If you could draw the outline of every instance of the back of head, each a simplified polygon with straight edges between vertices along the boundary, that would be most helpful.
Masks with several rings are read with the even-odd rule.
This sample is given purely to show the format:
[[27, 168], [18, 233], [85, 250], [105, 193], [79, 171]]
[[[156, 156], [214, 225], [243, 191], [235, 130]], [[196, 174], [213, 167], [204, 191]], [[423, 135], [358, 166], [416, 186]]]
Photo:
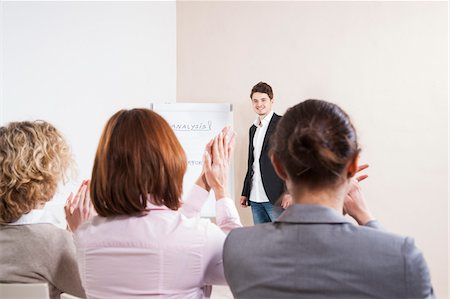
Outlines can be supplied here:
[[57, 189], [58, 182], [66, 177], [66, 172], [73, 163], [69, 147], [60, 133], [50, 124], [44, 121], [37, 121], [31, 122], [26, 121], [22, 122], [14, 122], [0, 128], [0, 223], [7, 223], [14, 222], [21, 216], [42, 205], [53, 197]]
[[357, 156], [359, 152], [355, 130], [347, 114], [337, 105], [324, 101], [310, 99], [291, 107], [283, 116], [278, 125], [272, 141], [272, 152], [281, 162], [285, 168], [289, 177], [294, 183], [311, 189], [315, 189], [336, 184], [348, 177], [344, 171], [349, 163]]
[[258, 92], [260, 93], [264, 93], [268, 95], [270, 99], [273, 99], [273, 91], [270, 85], [266, 83], [261, 81], [254, 86], [253, 87], [251, 91], [250, 98], [252, 98], [253, 94]]
[[177, 210], [180, 206], [180, 200], [183, 178], [187, 165], [186, 156], [171, 127], [159, 114], [147, 109], [134, 109], [132, 110], [122, 110], [113, 115], [108, 121], [101, 136], [96, 154], [92, 175], [90, 194], [95, 209], [100, 216], [135, 215], [145, 211], [149, 194], [154, 204], [164, 205], [173, 210]]

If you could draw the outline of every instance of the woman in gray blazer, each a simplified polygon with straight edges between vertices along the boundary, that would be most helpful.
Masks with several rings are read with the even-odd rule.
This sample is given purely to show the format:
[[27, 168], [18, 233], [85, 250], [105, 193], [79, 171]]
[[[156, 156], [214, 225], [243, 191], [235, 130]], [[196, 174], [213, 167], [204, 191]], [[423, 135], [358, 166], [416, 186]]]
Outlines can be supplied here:
[[[428, 267], [420, 251], [414, 244], [413, 239], [385, 232], [367, 209], [355, 175], [362, 167], [358, 167], [359, 149], [355, 130], [347, 114], [335, 104], [319, 100], [307, 100], [289, 109], [280, 121], [273, 136], [271, 154], [272, 163], [279, 176], [284, 180], [295, 204], [289, 207], [275, 222], [233, 230], [227, 237], [224, 248], [224, 265], [225, 275], [235, 298], [434, 298]], [[345, 212], [354, 218], [359, 225], [354, 224], [344, 217]]]

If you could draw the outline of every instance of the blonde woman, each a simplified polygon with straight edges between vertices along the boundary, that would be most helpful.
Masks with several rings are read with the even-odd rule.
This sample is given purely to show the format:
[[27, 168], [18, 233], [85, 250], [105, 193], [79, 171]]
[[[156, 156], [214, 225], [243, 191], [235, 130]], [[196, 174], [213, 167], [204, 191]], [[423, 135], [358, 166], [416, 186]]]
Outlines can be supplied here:
[[50, 124], [44, 121], [37, 121], [31, 122], [14, 122], [0, 128], [0, 260], [0, 283], [33, 283], [44, 282], [48, 283], [51, 298], [56, 299], [63, 292], [77, 296], [84, 297], [75, 257], [75, 247], [70, 233], [51, 224], [48, 217], [42, 208], [54, 195], [60, 182], [66, 178], [67, 173], [72, 167], [73, 163], [69, 147], [60, 133]]

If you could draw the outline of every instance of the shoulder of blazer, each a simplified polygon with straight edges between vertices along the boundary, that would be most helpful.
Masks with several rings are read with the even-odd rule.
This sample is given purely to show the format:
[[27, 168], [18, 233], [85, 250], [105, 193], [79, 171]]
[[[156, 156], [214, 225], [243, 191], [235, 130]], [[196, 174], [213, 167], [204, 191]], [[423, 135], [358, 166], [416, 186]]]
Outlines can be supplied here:
[[281, 116], [277, 114], [274, 113], [272, 119], [273, 121], [278, 122], [281, 118]]
[[263, 151], [267, 152], [268, 148], [269, 141], [270, 137], [274, 132], [277, 124], [281, 116], [278, 115], [274, 113], [269, 123], [267, 130], [266, 135], [264, 138], [263, 144], [262, 147], [262, 151]]
[[272, 131], [275, 127], [278, 122], [281, 118], [281, 116], [274, 113], [269, 124], [268, 130]]

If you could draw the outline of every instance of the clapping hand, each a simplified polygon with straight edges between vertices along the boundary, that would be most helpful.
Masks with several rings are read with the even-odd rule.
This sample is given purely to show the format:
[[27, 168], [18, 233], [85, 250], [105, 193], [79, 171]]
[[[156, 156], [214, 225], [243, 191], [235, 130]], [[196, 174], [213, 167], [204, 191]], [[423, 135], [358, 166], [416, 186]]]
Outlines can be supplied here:
[[[360, 225], [364, 225], [368, 222], [374, 219], [367, 207], [359, 182], [367, 178], [369, 175], [361, 175], [351, 179], [350, 186], [349, 190], [344, 201], [344, 205], [343, 210], [344, 210], [344, 214], [348, 214], [356, 220]], [[365, 164], [358, 167], [357, 173], [369, 167], [369, 165]]]
[[67, 223], [69, 228], [72, 232], [76, 230], [80, 225], [88, 220], [92, 216], [96, 214], [91, 202], [89, 193], [90, 181], [85, 179], [82, 183], [75, 196], [71, 193], [68, 198], [64, 207], [66, 218]]
[[229, 127], [225, 127], [219, 134], [206, 145], [205, 152], [203, 158], [203, 166], [204, 176], [208, 185], [213, 189], [217, 200], [226, 197], [227, 187], [228, 182], [229, 168], [234, 147], [236, 133]]

